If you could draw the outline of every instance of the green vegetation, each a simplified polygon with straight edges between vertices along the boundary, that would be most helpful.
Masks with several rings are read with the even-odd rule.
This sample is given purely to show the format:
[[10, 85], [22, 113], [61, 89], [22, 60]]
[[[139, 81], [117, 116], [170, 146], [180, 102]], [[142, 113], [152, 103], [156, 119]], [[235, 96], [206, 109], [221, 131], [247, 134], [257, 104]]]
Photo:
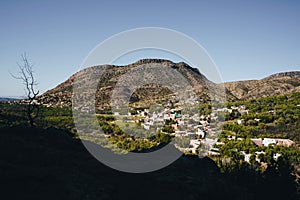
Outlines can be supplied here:
[[[74, 124], [72, 116], [72, 110], [69, 108], [48, 108], [43, 106], [39, 106], [40, 113], [39, 117], [35, 120], [36, 122], [36, 126], [42, 128], [48, 128], [52, 127], [63, 130], [67, 130], [76, 135], [76, 131], [74, 128]], [[0, 128], [17, 126], [28, 127], [28, 124], [26, 114], [26, 106], [21, 104], [15, 103], [10, 104], [5, 102], [0, 102]]]
[[[300, 155], [300, 151], [299, 147], [300, 141], [300, 93], [291, 93], [293, 94], [279, 96], [256, 99], [233, 102], [227, 103], [227, 108], [233, 111], [226, 116], [226, 121], [223, 127], [223, 130], [220, 135], [219, 140], [224, 145], [215, 145], [219, 150], [221, 156], [213, 158], [224, 173], [232, 175], [238, 171], [247, 169], [253, 171], [253, 176], [269, 176], [272, 169], [277, 176], [283, 176], [282, 173], [286, 173], [285, 175], [298, 184], [298, 191], [300, 188], [299, 179]], [[293, 140], [296, 143], [290, 147], [274, 145], [264, 146], [256, 146], [249, 138], [284, 138]], [[241, 152], [245, 154], [251, 155], [249, 162], [244, 161], [245, 157]], [[281, 155], [275, 160], [275, 155]], [[242, 111], [238, 112], [241, 107], [243, 107]]]
[[0, 135], [1, 171], [0, 175], [1, 189], [1, 194], [4, 199], [59, 199], [86, 200], [137, 199], [170, 199], [174, 200], [181, 199], [218, 199], [250, 200], [283, 199], [296, 200], [300, 199], [290, 174], [291, 170], [288, 164], [283, 160], [273, 165], [264, 172], [255, 171], [252, 167], [245, 163], [237, 165], [233, 168], [227, 167], [220, 171], [214, 162], [208, 158], [200, 159], [195, 156], [183, 156], [165, 168], [149, 173], [131, 174], [112, 169], [92, 157], [79, 140], [72, 137], [64, 131], [55, 129], [23, 128], [14, 127], [10, 128], [0, 128]]
[[[300, 141], [300, 92], [287, 95], [263, 98], [253, 100], [249, 100], [233, 102], [228, 103], [228, 109], [232, 106], [239, 106], [243, 105], [248, 111], [248, 113], [238, 117], [243, 120], [243, 124], [239, 125], [235, 123], [229, 123], [224, 125], [224, 130], [232, 131], [236, 133], [238, 137], [245, 137], [249, 136], [254, 137], [259, 137], [268, 136], [288, 138], [295, 141], [299, 143]], [[233, 118], [227, 119], [232, 120]]]
[[[232, 176], [235, 173], [239, 173], [243, 170], [253, 174], [255, 178], [270, 176], [271, 171], [279, 176], [287, 176], [292, 179], [297, 183], [300, 183], [299, 178], [300, 158], [300, 152], [299, 148], [300, 140], [300, 93], [291, 93], [293, 94], [279, 96], [230, 102], [225, 106], [232, 112], [226, 112], [220, 111], [215, 115], [219, 118], [225, 119], [223, 130], [219, 137], [219, 142], [224, 143], [214, 146], [219, 149], [220, 156], [210, 156], [216, 162], [222, 173]], [[97, 119], [92, 123], [83, 120], [80, 124], [84, 127], [90, 128], [101, 127], [107, 137], [109, 142], [104, 142], [90, 135], [82, 138], [87, 139], [114, 150], [121, 149], [124, 154], [129, 151], [136, 152], [146, 152], [154, 150], [163, 146], [171, 142], [173, 138], [170, 134], [174, 132], [173, 124], [177, 123], [173, 120], [166, 120], [164, 125], [160, 131], [156, 131], [156, 125], [150, 131], [146, 131], [141, 125], [140, 118], [136, 116], [119, 119], [113, 116], [110, 108], [97, 110]], [[78, 137], [74, 124], [71, 108], [66, 107], [62, 108], [50, 108], [43, 106], [39, 106], [41, 115], [36, 120], [37, 128], [47, 129], [52, 127], [72, 133], [74, 137]], [[21, 104], [15, 103], [0, 102], [0, 128], [15, 127], [28, 127], [25, 106]], [[256, 146], [249, 138], [267, 138], [284, 138], [293, 140], [295, 143], [292, 147], [280, 146]], [[209, 121], [212, 108], [210, 103], [199, 105], [199, 110], [191, 108], [203, 116]], [[174, 143], [181, 147], [189, 147], [189, 138], [178, 138], [174, 137]], [[129, 111], [133, 116], [144, 108], [134, 108]], [[240, 153], [251, 154], [250, 162], [245, 162], [244, 155]], [[190, 119], [189, 123], [194, 125], [200, 123]], [[280, 154], [279, 159], [274, 159], [274, 154]], [[149, 134], [155, 130], [155, 135]], [[300, 185], [298, 184], [298, 188], [300, 191]], [[240, 123], [236, 122], [240, 119]]]

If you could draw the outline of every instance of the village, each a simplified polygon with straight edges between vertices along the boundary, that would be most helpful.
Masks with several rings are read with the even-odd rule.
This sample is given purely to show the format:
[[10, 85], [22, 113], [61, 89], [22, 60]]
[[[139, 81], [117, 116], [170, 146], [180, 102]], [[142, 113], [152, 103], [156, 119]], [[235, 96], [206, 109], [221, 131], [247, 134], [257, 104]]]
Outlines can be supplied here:
[[[176, 148], [185, 153], [198, 155], [204, 148], [206, 155], [211, 156], [220, 156], [219, 147], [226, 144], [226, 142], [221, 142], [218, 138], [220, 129], [211, 126], [211, 120], [218, 121], [219, 116], [218, 113], [226, 113], [237, 112], [241, 115], [248, 114], [248, 111], [244, 105], [237, 106], [233, 106], [230, 108], [219, 108], [207, 115], [199, 115], [199, 113], [183, 113], [182, 110], [183, 105], [176, 103], [171, 105], [173, 106], [167, 105], [165, 109], [159, 104], [160, 109], [152, 109], [150, 108], [138, 109], [133, 112], [129, 112], [126, 114], [120, 114], [118, 111], [113, 113], [117, 120], [126, 123], [132, 123], [139, 124], [146, 131], [159, 131], [165, 134], [168, 134], [175, 138], [175, 141], [183, 140], [185, 142], [175, 142]], [[251, 142], [258, 147], [278, 146], [283, 146], [290, 147], [295, 144], [292, 140], [279, 138], [250, 138]], [[262, 151], [258, 151], [253, 154], [240, 151], [239, 153], [244, 157], [244, 161], [249, 163], [252, 155], [258, 163], [260, 161], [260, 154], [266, 154]], [[234, 140], [239, 141], [245, 140], [245, 138], [234, 136], [236, 135], [228, 135], [226, 141]], [[239, 125], [243, 125], [243, 119], [236, 119], [233, 123]], [[282, 155], [279, 153], [274, 153], [273, 158], [276, 160]], [[260, 119], [255, 119], [256, 121], [260, 121]]]
[[[147, 108], [130, 108], [127, 113], [121, 112], [117, 109], [111, 114], [115, 117], [117, 124], [134, 124], [143, 127], [139, 131], [143, 130], [147, 132], [159, 132], [170, 135], [174, 138], [175, 142], [174, 144], [176, 148], [185, 153], [197, 155], [204, 150], [206, 155], [213, 156], [221, 156], [219, 149], [221, 146], [226, 145], [226, 141], [234, 140], [239, 141], [245, 140], [245, 138], [234, 135], [228, 135], [225, 141], [220, 141], [218, 137], [223, 128], [218, 128], [225, 120], [220, 118], [220, 113], [227, 114], [235, 113], [239, 116], [247, 115], [249, 112], [244, 105], [225, 107], [214, 109], [209, 113], [200, 115], [198, 111], [198, 107], [202, 100], [193, 95], [192, 97], [182, 102], [171, 100], [165, 105], [160, 104]], [[273, 138], [269, 137], [263, 138], [250, 138], [251, 142], [258, 147], [279, 146], [291, 147], [296, 143], [290, 139], [278, 138]], [[244, 161], [250, 163], [250, 158], [253, 157], [257, 162], [261, 162], [260, 155], [264, 155], [265, 151], [257, 151], [253, 153], [242, 151], [238, 152], [244, 157]], [[245, 122], [243, 118], [237, 117], [236, 119], [226, 123], [231, 123], [242, 126]], [[92, 112], [89, 106], [77, 107], [76, 109], [86, 112]], [[276, 160], [282, 155], [279, 153], [274, 153], [273, 159]], [[42, 104], [47, 107], [52, 106], [35, 101], [36, 105]], [[261, 122], [261, 118], [255, 118], [254, 121]], [[272, 110], [268, 113], [275, 114]], [[212, 122], [218, 122], [213, 125], [212, 127]], [[26, 103], [24, 100], [20, 103]]]

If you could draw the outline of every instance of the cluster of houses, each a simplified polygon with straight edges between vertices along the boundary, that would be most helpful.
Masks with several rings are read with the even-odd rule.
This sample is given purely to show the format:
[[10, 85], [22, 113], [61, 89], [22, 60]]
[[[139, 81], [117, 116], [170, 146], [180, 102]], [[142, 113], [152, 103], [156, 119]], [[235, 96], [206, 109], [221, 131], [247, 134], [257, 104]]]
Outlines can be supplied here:
[[246, 109], [246, 106], [242, 105], [238, 106], [232, 106], [229, 108], [225, 108], [227, 107], [217, 109], [218, 112], [225, 112], [232, 113], [234, 111], [238, 111], [241, 115], [248, 114], [249, 110], [248, 112], [248, 109]]
[[[211, 132], [214, 131], [210, 129], [209, 124], [206, 120], [200, 118], [198, 114], [191, 115], [187, 114], [181, 114], [180, 108], [173, 109], [167, 108], [163, 109], [163, 110], [150, 113], [148, 109], [137, 111], [137, 115], [143, 119], [138, 120], [146, 130], [150, 130], [152, 126], [163, 125], [166, 120], [168, 120], [172, 122], [170, 125], [173, 129], [175, 131], [169, 134], [179, 138], [186, 137], [190, 137], [190, 146], [185, 148], [181, 147], [177, 147], [184, 151], [189, 151], [196, 154], [196, 149], [200, 146], [202, 138], [203, 140], [207, 132]], [[197, 121], [201, 123], [190, 123], [190, 120], [197, 122]]]
[[[207, 119], [215, 117], [213, 112], [210, 116], [199, 116], [198, 113], [190, 115], [191, 114], [181, 114], [181, 107], [177, 106], [176, 108], [169, 108], [169, 107], [155, 111], [150, 112], [150, 109], [137, 110], [137, 114], [133, 115], [129, 113], [125, 116], [130, 117], [136, 116], [140, 118], [135, 121], [130, 120], [131, 122], [135, 122], [140, 123], [142, 127], [146, 130], [156, 127], [163, 126], [167, 119], [172, 122], [170, 125], [174, 131], [169, 134], [179, 138], [188, 137], [190, 138], [190, 143], [188, 147], [184, 147], [176, 146], [181, 150], [185, 152], [190, 152], [196, 154], [201, 144], [204, 144], [210, 147], [206, 151], [208, 155], [216, 156], [220, 156], [219, 149], [212, 146], [216, 145], [225, 145], [225, 142], [217, 142], [216, 140], [212, 140], [206, 137], [207, 134], [214, 135], [218, 132], [215, 128], [211, 128], [209, 123]], [[258, 146], [282, 145], [290, 147], [295, 143], [291, 140], [287, 139], [259, 138], [254, 138], [250, 140]], [[245, 106], [242, 105], [238, 107], [234, 106], [230, 108], [220, 108], [215, 111], [219, 112], [229, 112], [237, 111], [243, 115], [249, 113]], [[228, 136], [228, 140], [236, 139], [239, 140], [243, 140], [243, 138], [237, 138], [233, 135]], [[249, 155], [245, 155], [245, 161], [249, 161], [248, 160]], [[114, 113], [114, 115], [121, 115], [118, 113]], [[195, 122], [197, 123], [191, 123], [191, 121]], [[162, 129], [157, 128], [158, 131]]]
[[254, 138], [250, 140], [256, 145], [261, 147], [262, 146], [279, 145], [285, 146], [289, 147], [293, 145], [295, 143], [292, 140], [288, 139], [269, 138]]
[[[275, 145], [290, 147], [295, 144], [294, 143], [293, 141], [289, 139], [271, 138], [252, 138], [251, 141], [256, 145], [261, 147], [262, 146], [266, 146], [264, 147]], [[261, 151], [259, 152], [255, 152], [254, 157], [255, 155], [255, 160], [260, 163], [261, 161], [259, 157], [260, 154], [265, 154], [265, 152]], [[245, 152], [241, 152], [244, 156], [244, 161], [250, 163], [250, 158], [252, 154], [246, 154]], [[282, 155], [278, 153], [274, 153], [276, 154], [273, 154], [273, 159], [276, 160]]]
[[[265, 146], [265, 147], [278, 145], [279, 146], [283, 146], [290, 147], [295, 144], [294, 143], [293, 141], [289, 139], [273, 138], [252, 138], [250, 139], [255, 145], [260, 147]], [[254, 154], [248, 153], [244, 152], [246, 151], [240, 151], [241, 155], [245, 156], [244, 157], [244, 161], [250, 163], [250, 159], [253, 154], [254, 156], [255, 160], [260, 163], [261, 163], [261, 160], [259, 155], [263, 154], [264, 156], [265, 152], [263, 151], [256, 151]], [[209, 154], [212, 155], [220, 155], [219, 153], [219, 149], [217, 148], [213, 148], [212, 147], [213, 151], [209, 151]], [[243, 140], [243, 138], [236, 138], [235, 136], [231, 135], [230, 135], [226, 138], [229, 140]], [[278, 153], [274, 153], [276, 154], [273, 154], [273, 159], [276, 160], [282, 155]], [[217, 142], [216, 145], [225, 145], [225, 143], [223, 142]]]
[[[206, 146], [206, 154], [213, 156], [220, 156], [219, 149], [214, 145], [225, 145], [225, 142], [217, 142], [217, 139], [211, 139], [206, 135], [215, 135], [217, 132], [216, 128], [211, 128], [209, 121], [210, 120], [217, 117], [216, 112], [233, 112], [238, 111], [241, 115], [248, 114], [248, 111], [244, 105], [238, 106], [233, 106], [230, 108], [218, 108], [215, 113], [212, 113], [208, 116], [199, 116], [199, 113], [192, 114], [188, 113], [183, 113], [180, 104], [175, 107], [167, 106], [167, 108], [163, 108], [152, 111], [148, 109], [137, 110], [135, 114], [129, 113], [125, 115], [121, 115], [131, 119], [137, 119], [135, 120], [126, 120], [129, 122], [139, 123], [145, 130], [162, 130], [161, 127], [163, 127], [166, 121], [170, 121], [169, 126], [173, 127], [173, 131], [168, 133], [176, 138], [181, 138], [186, 137], [190, 138], [189, 145], [184, 147], [175, 145], [178, 149], [184, 152], [190, 152], [194, 154], [198, 154], [200, 149], [199, 146]], [[251, 140], [255, 145], [260, 146], [281, 145], [289, 147], [293, 145], [293, 141], [289, 139], [267, 138], [252, 138]], [[241, 151], [240, 153], [243, 155], [246, 162], [250, 162], [251, 155]], [[233, 135], [228, 136], [228, 140], [244, 140], [244, 138], [237, 138]], [[255, 152], [255, 159], [260, 162], [259, 155], [264, 154], [264, 152]], [[281, 155], [277, 153], [274, 156], [274, 160], [278, 159]], [[115, 111], [114, 116], [120, 116], [121, 114]], [[243, 123], [242, 120], [237, 120], [238, 125], [239, 124]], [[254, 119], [258, 121], [261, 119]]]
[[[243, 151], [239, 152], [244, 156], [244, 161], [250, 163], [251, 161], [251, 156], [254, 155], [255, 162], [256, 160], [259, 163], [264, 164], [261, 161], [260, 157], [261, 153], [263, 155], [265, 155], [265, 152], [263, 151], [257, 151], [253, 154], [249, 153], [248, 154]], [[273, 154], [273, 158], [274, 160], [278, 160], [278, 158], [282, 155], [278, 153], [274, 153], [276, 154]]]

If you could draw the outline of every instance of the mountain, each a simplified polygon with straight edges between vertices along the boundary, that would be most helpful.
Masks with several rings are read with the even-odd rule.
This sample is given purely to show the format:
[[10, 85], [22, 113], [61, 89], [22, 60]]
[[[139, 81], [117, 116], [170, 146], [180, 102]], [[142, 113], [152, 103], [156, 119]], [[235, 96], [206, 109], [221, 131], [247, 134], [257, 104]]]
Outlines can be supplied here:
[[287, 72], [274, 74], [260, 80], [251, 80], [245, 81], [229, 82], [225, 83], [226, 90], [227, 94], [231, 95], [237, 99], [241, 99], [256, 98], [272, 96], [281, 95], [300, 91], [300, 71], [296, 71], [292, 72]]
[[19, 98], [15, 98], [5, 97], [0, 97], [0, 102], [3, 101], [12, 101], [19, 100]]
[[[50, 106], [72, 106], [72, 94], [74, 81], [77, 80], [77, 86], [83, 99], [84, 96], [93, 94], [93, 91], [89, 88], [83, 88], [84, 83], [88, 85], [97, 80], [98, 84], [97, 89], [95, 94], [96, 98], [96, 106], [108, 106], [110, 103], [110, 98], [113, 93], [114, 89], [118, 87], [118, 80], [127, 73], [136, 70], [136, 73], [144, 73], [144, 76], [155, 81], [155, 74], [147, 76], [147, 72], [138, 71], [143, 65], [151, 64], [151, 67], [157, 65], [166, 69], [171, 68], [182, 75], [194, 89], [194, 92], [203, 99], [208, 98], [210, 94], [215, 97], [219, 94], [222, 89], [222, 84], [216, 84], [209, 80], [195, 68], [193, 68], [183, 62], [177, 63], [173, 63], [172, 61], [161, 59], [143, 59], [125, 66], [107, 65], [95, 66], [84, 69], [74, 74], [67, 80], [56, 87], [46, 92], [38, 98], [39, 101]], [[229, 100], [233, 100], [264, 97], [285, 94], [300, 91], [300, 72], [287, 72], [275, 74], [260, 80], [252, 80], [232, 82], [228, 82], [224, 84], [227, 98]], [[123, 95], [130, 95], [130, 102], [133, 103], [142, 102], [144, 106], [153, 103], [153, 101], [159, 101], [173, 93], [169, 89], [158, 84], [148, 84], [135, 90], [135, 91], [132, 95], [125, 91]], [[135, 76], [128, 76], [125, 80], [131, 83], [135, 82]], [[160, 69], [156, 73], [160, 76], [166, 75], [165, 71]], [[208, 87], [214, 88], [213, 93], [209, 93]], [[184, 84], [179, 81], [178, 80], [177, 85]], [[169, 77], [169, 80], [177, 77]]]
[[274, 74], [269, 76], [268, 78], [272, 78], [287, 77], [300, 77], [300, 71], [292, 71], [290, 72], [283, 72]]
[[[97, 80], [98, 82], [96, 97], [97, 106], [107, 106], [110, 102], [110, 97], [117, 86], [118, 79], [130, 72], [138, 74], [144, 74], [143, 76], [155, 81], [155, 76], [161, 76], [167, 79], [176, 78], [174, 74], [170, 74], [168, 78], [168, 68], [175, 69], [175, 73], [180, 73], [195, 90], [197, 94], [208, 97], [208, 85], [212, 87], [218, 87], [217, 84], [210, 81], [195, 68], [193, 68], [182, 62], [178, 63], [174, 63], [168, 60], [158, 59], [143, 59], [131, 64], [123, 66], [107, 65], [89, 67], [78, 72], [73, 75], [67, 80], [56, 87], [46, 92], [37, 99], [44, 104], [55, 105], [71, 105], [72, 93], [74, 81], [80, 79], [78, 86], [81, 90], [80, 93], [88, 95], [92, 93], [89, 88], [80, 88], [83, 87], [81, 83], [91, 84]], [[155, 99], [158, 100], [173, 93], [169, 89], [158, 84], [147, 84], [135, 90], [130, 99], [130, 103], [139, 102], [148, 103]], [[149, 64], [154, 68], [158, 66], [161, 67], [153, 70], [147, 68], [143, 71], [139, 71], [143, 66]], [[136, 81], [134, 76], [126, 77], [128, 82], [133, 83]], [[178, 87], [182, 84], [180, 80], [176, 82], [173, 80], [172, 82], [177, 84]], [[94, 80], [90, 80], [92, 76]]]

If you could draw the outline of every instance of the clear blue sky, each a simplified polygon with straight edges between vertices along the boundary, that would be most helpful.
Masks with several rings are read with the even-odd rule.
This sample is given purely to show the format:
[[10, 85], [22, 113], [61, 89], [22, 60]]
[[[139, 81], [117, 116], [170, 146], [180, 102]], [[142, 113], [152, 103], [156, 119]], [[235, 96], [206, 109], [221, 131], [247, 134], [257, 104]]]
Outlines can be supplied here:
[[[0, 96], [20, 96], [24, 94], [23, 87], [18, 81], [9, 76], [9, 72], [14, 73], [18, 72], [16, 62], [20, 60], [20, 56], [24, 51], [35, 65], [34, 67], [39, 84], [39, 89], [43, 92], [54, 87], [78, 70], [83, 60], [95, 46], [112, 35], [129, 29], [141, 27], [161, 27], [173, 29], [187, 34], [198, 42], [206, 49], [217, 65], [224, 81], [252, 79], [259, 79], [276, 72], [296, 70], [300, 70], [300, 1], [267, 1], [263, 0], [257, 1], [201, 1], [197, 0], [179, 1], [154, 0], [150, 1], [88, 1], [65, 0], [57, 1], [41, 1], [37, 0], [17, 1], [0, 1], [0, 74], [1, 78], [0, 91]], [[155, 57], [165, 57], [163, 53]]]

